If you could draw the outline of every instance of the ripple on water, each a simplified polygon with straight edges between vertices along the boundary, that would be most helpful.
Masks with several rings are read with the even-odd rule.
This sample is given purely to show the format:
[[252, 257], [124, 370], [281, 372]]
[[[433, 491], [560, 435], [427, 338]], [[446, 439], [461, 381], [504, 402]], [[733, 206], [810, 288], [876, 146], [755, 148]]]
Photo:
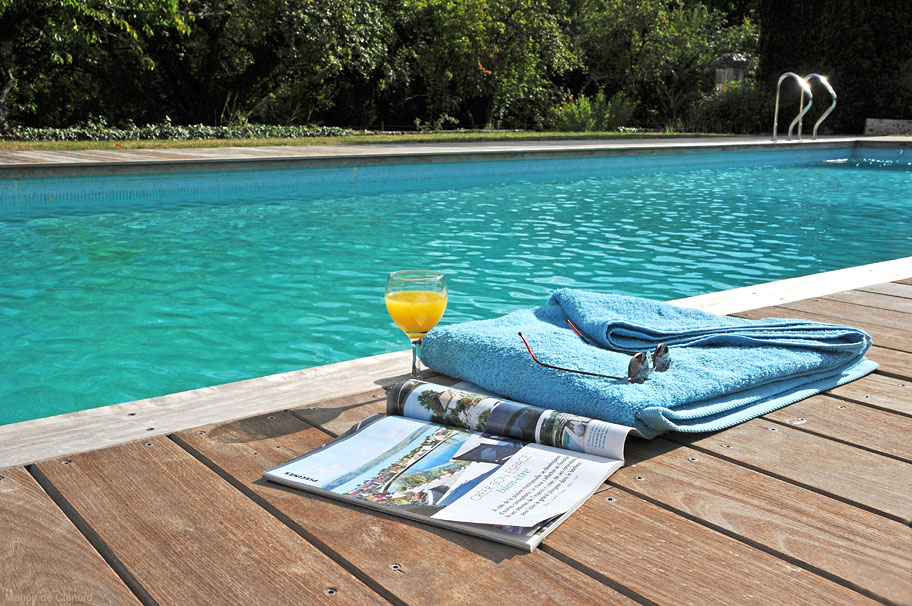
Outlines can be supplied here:
[[[306, 185], [264, 189], [254, 176], [233, 197], [171, 194], [5, 211], [0, 215], [0, 251], [5, 261], [0, 290], [0, 423], [167, 393], [406, 348], [407, 340], [387, 317], [382, 296], [386, 272], [404, 267], [432, 267], [447, 273], [451, 296], [444, 323], [492, 317], [520, 308], [543, 304], [555, 288], [573, 287], [668, 299], [912, 254], [912, 220], [909, 215], [912, 170], [846, 162], [824, 167], [741, 168], [622, 176], [607, 174], [478, 181], [434, 190], [354, 192], [342, 187], [323, 195]], [[815, 184], [826, 179], [827, 195]]]

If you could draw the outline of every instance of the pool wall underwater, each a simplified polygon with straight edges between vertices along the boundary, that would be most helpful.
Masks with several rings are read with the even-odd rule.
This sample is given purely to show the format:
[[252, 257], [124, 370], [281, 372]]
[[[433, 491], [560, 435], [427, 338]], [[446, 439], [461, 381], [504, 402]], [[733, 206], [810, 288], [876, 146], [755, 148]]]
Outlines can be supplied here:
[[[0, 211], [14, 207], [21, 212], [24, 204], [80, 203], [88, 211], [93, 204], [107, 205], [111, 201], [121, 199], [155, 198], [164, 195], [215, 197], [248, 189], [253, 185], [262, 192], [272, 189], [281, 191], [289, 187], [311, 187], [326, 195], [357, 195], [359, 186], [371, 185], [371, 193], [420, 190], [434, 187], [439, 182], [458, 187], [460, 179], [475, 184], [480, 180], [519, 177], [539, 178], [545, 175], [558, 173], [564, 176], [604, 171], [614, 175], [634, 174], [644, 171], [655, 172], [754, 165], [780, 166], [822, 161], [859, 160], [912, 163], [912, 147], [898, 143], [894, 146], [830, 145], [713, 151], [690, 149], [685, 151], [646, 153], [627, 150], [572, 157], [534, 157], [517, 159], [494, 154], [485, 159], [469, 153], [465, 159], [394, 158], [378, 163], [376, 158], [365, 159], [366, 164], [355, 164], [347, 157], [343, 166], [315, 167], [295, 163], [287, 168], [258, 169], [253, 162], [246, 170], [186, 172], [191, 163], [182, 167], [178, 176], [165, 165], [136, 167], [119, 166], [126, 174], [92, 175], [88, 166], [86, 176], [53, 177], [63, 168], [50, 167], [46, 177], [6, 178], [0, 172]], [[156, 168], [162, 172], [146, 172]], [[131, 175], [130, 170], [142, 171]]]

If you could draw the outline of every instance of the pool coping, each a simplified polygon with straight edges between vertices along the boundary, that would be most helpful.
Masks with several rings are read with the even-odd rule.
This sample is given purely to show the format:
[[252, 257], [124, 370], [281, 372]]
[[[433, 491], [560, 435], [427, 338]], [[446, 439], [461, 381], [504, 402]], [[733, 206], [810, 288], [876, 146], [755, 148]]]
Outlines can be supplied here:
[[[383, 397], [382, 386], [404, 379], [410, 364], [410, 351], [406, 350], [155, 397], [0, 426], [0, 469], [107, 447], [211, 424], [315, 404], [324, 400], [375, 391], [377, 399]], [[672, 301], [679, 305], [724, 314], [782, 304], [912, 277], [912, 256], [899, 259], [721, 291]]]
[[567, 140], [382, 144], [360, 144], [329, 146], [283, 146], [168, 149], [53, 151], [0, 151], [0, 179], [113, 175], [283, 169], [309, 167], [315, 168], [397, 164], [562, 158], [567, 157], [603, 157], [695, 152], [724, 152], [766, 149], [828, 149], [848, 147], [905, 148], [912, 147], [912, 137], [904, 136], [858, 137], [830, 136], [815, 140], [771, 141], [769, 137], [716, 137], [706, 138]]

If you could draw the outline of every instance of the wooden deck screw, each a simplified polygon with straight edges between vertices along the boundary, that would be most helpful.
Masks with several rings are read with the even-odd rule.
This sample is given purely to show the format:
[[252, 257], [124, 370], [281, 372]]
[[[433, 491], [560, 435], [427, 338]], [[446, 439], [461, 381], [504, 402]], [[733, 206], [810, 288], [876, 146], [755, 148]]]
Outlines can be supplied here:
[[202, 431], [202, 430], [197, 432], [199, 436], [200, 435], [205, 435], [206, 433], [206, 431]]
[[63, 463], [61, 464], [68, 465], [72, 463], [72, 461], [70, 460], [65, 460], [61, 462]]
[[609, 496], [610, 497], [606, 497], [605, 500], [607, 502], [613, 502], [616, 500], [615, 497]]
[[730, 449], [734, 448], [731, 445], [727, 444], [723, 444], [723, 448]]
[[775, 427], [771, 427], [770, 426], [769, 431], [777, 432], [778, 430], [779, 429]]
[[152, 447], [153, 445], [153, 443], [151, 442], [147, 442], [143, 445], [146, 447]]
[[152, 431], [156, 428], [152, 427], [150, 427], [146, 429], [148, 430], [146, 431]]
[[127, 413], [127, 416], [136, 416], [136, 413], [134, 412], [129, 412], [131, 413]]
[[844, 409], [847, 407], [844, 405], [838, 405], [837, 408], [840, 409]]
[[398, 571], [401, 569], [401, 565], [397, 563], [394, 563], [389, 565], [390, 570], [394, 571]]
[[634, 479], [638, 481], [640, 481], [644, 480], [644, 477], [639, 475], [636, 475]]
[[336, 588], [329, 587], [331, 588], [327, 588], [324, 590], [324, 594], [329, 596], [336, 595], [338, 592]]
[[274, 420], [276, 418], [275, 415], [269, 415], [268, 417], [267, 415], [267, 420]]
[[699, 461], [697, 457], [690, 457], [689, 456], [688, 461], [695, 462]]

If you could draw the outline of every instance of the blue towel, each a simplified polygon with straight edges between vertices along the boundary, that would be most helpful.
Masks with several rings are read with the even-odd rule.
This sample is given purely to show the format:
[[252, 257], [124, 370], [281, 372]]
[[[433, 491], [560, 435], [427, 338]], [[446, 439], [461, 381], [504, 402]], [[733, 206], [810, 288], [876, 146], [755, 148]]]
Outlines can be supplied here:
[[[699, 432], [726, 428], [873, 372], [877, 364], [863, 358], [872, 341], [865, 332], [848, 327], [791, 319], [748, 320], [721, 316], [643, 299], [562, 288], [543, 307], [519, 311], [494, 319], [434, 328], [425, 338], [420, 357], [430, 369], [473, 383], [510, 399], [635, 427], [643, 436], [651, 438], [668, 431]], [[659, 341], [670, 345], [671, 367], [665, 372], [652, 372], [645, 383], [636, 384], [550, 369], [534, 363], [518, 334], [521, 330], [539, 361], [552, 365], [608, 375], [625, 376], [631, 354], [612, 350], [651, 351]], [[566, 323], [568, 317], [587, 338], [584, 342]]]

